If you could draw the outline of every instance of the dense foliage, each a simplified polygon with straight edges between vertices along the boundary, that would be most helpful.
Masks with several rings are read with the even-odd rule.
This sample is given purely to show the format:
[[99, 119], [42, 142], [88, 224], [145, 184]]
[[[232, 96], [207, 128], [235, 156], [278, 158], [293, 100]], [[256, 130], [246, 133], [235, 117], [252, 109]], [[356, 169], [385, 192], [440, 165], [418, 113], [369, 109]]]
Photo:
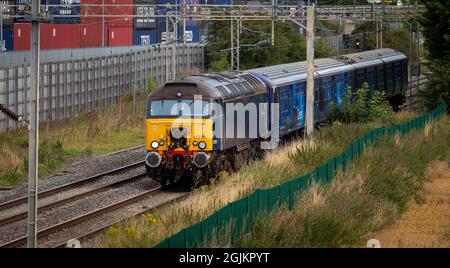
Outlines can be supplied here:
[[[242, 21], [242, 31], [240, 35], [240, 69], [244, 70], [246, 69], [291, 62], [306, 60], [306, 40], [300, 33], [298, 27], [289, 22], [280, 22], [275, 24], [275, 45], [271, 47], [271, 23], [267, 21]], [[208, 42], [206, 48], [206, 62], [209, 71], [218, 71], [225, 70], [230, 68], [230, 21], [218, 21], [210, 23], [208, 35]], [[328, 52], [324, 45], [320, 41], [316, 41], [315, 46], [315, 57], [328, 57]]]
[[388, 105], [386, 95], [384, 91], [375, 91], [371, 97], [370, 95], [370, 91], [366, 82], [362, 87], [355, 92], [347, 90], [343, 97], [342, 102], [340, 105], [331, 104], [327, 113], [327, 120], [331, 123], [336, 121], [348, 123], [351, 122], [371, 122], [377, 120], [381, 120], [385, 121], [393, 118], [393, 114]]
[[[384, 26], [385, 30], [383, 33], [383, 47], [396, 49], [404, 54], [411, 60], [413, 64], [417, 61], [417, 47], [414, 41], [411, 43], [411, 37], [409, 31], [409, 27], [405, 24], [405, 28], [389, 29], [388, 26]], [[367, 33], [365, 41], [365, 45], [367, 50], [371, 50], [376, 49], [376, 27], [375, 23], [371, 22], [364, 22], [356, 25], [354, 30], [353, 30], [352, 34]], [[410, 51], [410, 44], [412, 49]]]
[[420, 22], [423, 28], [423, 33], [425, 40], [425, 46], [427, 49], [427, 57], [430, 63], [428, 66], [430, 70], [428, 87], [426, 91], [421, 92], [421, 98], [426, 108], [431, 109], [440, 102], [445, 100], [450, 107], [450, 19], [450, 1], [446, 0], [422, 0], [422, 4], [426, 7], [426, 11], [422, 16]]

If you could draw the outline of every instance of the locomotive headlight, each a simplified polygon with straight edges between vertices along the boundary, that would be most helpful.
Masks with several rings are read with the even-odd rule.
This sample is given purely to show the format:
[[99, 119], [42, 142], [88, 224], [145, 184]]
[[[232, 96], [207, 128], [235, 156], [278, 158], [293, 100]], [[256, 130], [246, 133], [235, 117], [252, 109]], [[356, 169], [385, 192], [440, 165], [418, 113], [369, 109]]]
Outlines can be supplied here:
[[160, 141], [159, 144], [159, 146], [163, 146], [164, 145], [164, 141]]
[[193, 146], [197, 146], [198, 144], [197, 140], [196, 142], [195, 140], [193, 143]]
[[199, 148], [202, 149], [202, 150], [206, 148], [206, 142], [202, 141], [200, 141], [198, 145]]
[[157, 141], [153, 141], [151, 144], [151, 146], [153, 149], [157, 149], [159, 147], [159, 143]]

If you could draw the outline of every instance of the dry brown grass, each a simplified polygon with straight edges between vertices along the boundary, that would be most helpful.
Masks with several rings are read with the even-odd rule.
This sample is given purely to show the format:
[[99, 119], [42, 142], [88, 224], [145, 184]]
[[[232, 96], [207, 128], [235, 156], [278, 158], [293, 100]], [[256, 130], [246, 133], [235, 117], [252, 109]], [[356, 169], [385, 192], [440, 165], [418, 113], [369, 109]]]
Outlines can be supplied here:
[[[155, 213], [158, 223], [150, 225], [143, 219], [131, 221], [113, 228], [113, 230], [118, 229], [118, 232], [108, 232], [102, 235], [89, 246], [96, 247], [140, 247], [148, 247], [154, 245], [161, 240], [174, 234], [180, 230], [204, 219], [215, 211], [229, 203], [248, 195], [257, 188], [264, 188], [279, 184], [287, 180], [304, 174], [312, 168], [332, 157], [335, 151], [341, 150], [344, 145], [330, 141], [338, 136], [333, 130], [340, 129], [340, 135], [348, 135], [348, 129], [361, 134], [367, 132], [368, 126], [353, 126], [344, 131], [345, 126], [335, 126], [327, 132], [335, 134], [331, 138], [325, 134], [321, 135], [318, 134], [312, 138], [295, 140], [286, 145], [268, 153], [262, 159], [242, 167], [238, 173], [224, 174], [217, 186], [207, 186], [195, 191], [189, 199], [167, 208], [162, 209]], [[303, 154], [313, 154], [322, 156], [306, 162], [296, 159], [295, 155], [299, 155], [299, 151]], [[135, 231], [134, 236], [129, 236], [131, 228]], [[320, 196], [316, 195], [316, 201], [320, 200]], [[149, 232], [152, 236], [146, 236]]]
[[[145, 98], [138, 98], [135, 115], [133, 112], [131, 98], [123, 97], [119, 99], [117, 104], [96, 113], [81, 115], [75, 118], [48, 123], [43, 121], [40, 126], [40, 141], [41, 147], [45, 140], [52, 144], [58, 142], [62, 143], [66, 161], [73, 158], [82, 157], [88, 154], [100, 155], [144, 144], [145, 140], [145, 121], [146, 109]], [[26, 130], [22, 129], [0, 133], [0, 154], [3, 158], [0, 162], [0, 186], [18, 186], [26, 181], [27, 168], [26, 159], [28, 155], [28, 134]], [[40, 176], [45, 176], [50, 172], [54, 172], [56, 168], [46, 167], [44, 172], [40, 172]], [[42, 167], [43, 161], [41, 154], [40, 159], [40, 167]]]
[[450, 247], [450, 168], [448, 163], [443, 161], [434, 161], [427, 167], [427, 181], [424, 185], [422, 194], [423, 198], [422, 202], [418, 203], [413, 200], [411, 200], [408, 206], [409, 207], [405, 214], [389, 228], [370, 236], [379, 239], [382, 247], [445, 247]]

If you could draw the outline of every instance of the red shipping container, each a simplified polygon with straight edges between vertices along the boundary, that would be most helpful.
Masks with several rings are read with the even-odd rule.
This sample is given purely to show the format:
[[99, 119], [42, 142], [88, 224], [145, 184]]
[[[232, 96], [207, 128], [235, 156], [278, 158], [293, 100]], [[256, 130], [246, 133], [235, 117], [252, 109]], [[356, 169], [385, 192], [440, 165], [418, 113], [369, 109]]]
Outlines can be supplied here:
[[[108, 17], [104, 18], [109, 27], [110, 26], [115, 27], [133, 27], [134, 21], [133, 16], [134, 12], [133, 5], [135, 0], [105, 0], [106, 9], [105, 14], [112, 15], [119, 15], [121, 16]], [[126, 6], [119, 6], [124, 5]]]
[[16, 51], [25, 50], [29, 50], [31, 46], [31, 24], [29, 23], [14, 23], [14, 27], [13, 25], [14, 31], [13, 37], [14, 39], [14, 50]]
[[[96, 6], [102, 4], [102, 0], [81, 0], [80, 3], [80, 20], [81, 24], [101, 24], [101, 18], [100, 16], [94, 17], [86, 17], [86, 15], [100, 15], [102, 14], [102, 10], [101, 6]], [[105, 9], [105, 15], [106, 13], [106, 7]]]
[[132, 46], [133, 44], [133, 29], [132, 27], [124, 28], [113, 27], [109, 27], [108, 30], [108, 46]]
[[80, 24], [49, 24], [41, 29], [42, 38], [47, 38], [48, 42], [45, 48], [51, 49], [72, 48], [81, 48], [80, 29]]
[[[29, 50], [31, 49], [31, 24], [29, 23], [14, 23], [13, 27], [14, 31], [13, 37], [14, 39], [14, 50], [18, 51]], [[48, 26], [48, 24], [46, 24], [42, 23], [41, 25], [40, 23], [40, 48], [45, 50], [48, 46], [48, 36], [45, 35], [47, 34], [43, 34]]]
[[[81, 47], [97, 47], [101, 46], [101, 25], [95, 24], [88, 24], [86, 25], [81, 25]], [[105, 37], [105, 46], [106, 44], [106, 40], [107, 40]], [[105, 33], [105, 35], [107, 38], [107, 33]], [[105, 32], [107, 32], [106, 30], [105, 28]]]

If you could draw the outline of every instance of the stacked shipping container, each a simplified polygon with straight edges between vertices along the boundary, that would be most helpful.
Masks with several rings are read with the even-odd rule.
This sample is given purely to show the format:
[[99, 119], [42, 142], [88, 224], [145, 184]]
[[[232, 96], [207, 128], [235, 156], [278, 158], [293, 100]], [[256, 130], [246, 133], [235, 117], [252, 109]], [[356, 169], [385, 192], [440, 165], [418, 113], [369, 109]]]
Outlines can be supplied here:
[[14, 49], [13, 40], [13, 29], [8, 27], [3, 27], [1, 35], [2, 33], [3, 47], [3, 51], [11, 51]]
[[[183, 34], [183, 26], [181, 22], [177, 28], [178, 36], [179, 36], [178, 40], [181, 44], [183, 41], [183, 35], [185, 36], [187, 42], [199, 42], [199, 25], [200, 25], [199, 21], [186, 18], [186, 32]], [[166, 42], [167, 35], [166, 33], [167, 29], [166, 24], [166, 18], [158, 18], [157, 21], [157, 33], [158, 31], [157, 40], [158, 43]], [[158, 0], [158, 4], [162, 5], [167, 4], [175, 4], [179, 3], [182, 4], [184, 3], [192, 5], [192, 4], [201, 3], [201, 1], [197, 0]], [[159, 14], [165, 14], [168, 9], [164, 7], [160, 7]]]
[[[144, 5], [149, 5], [156, 4], [156, 0], [135, 0], [135, 5], [134, 14], [138, 15], [143, 17], [135, 17], [134, 22], [133, 45], [148, 45], [156, 43], [157, 41], [156, 18], [154, 17], [155, 13], [155, 9]], [[141, 4], [142, 6], [138, 6]]]
[[2, 11], [1, 9], [0, 11], [1, 17], [2, 27], [0, 30], [1, 40], [4, 40], [3, 41], [0, 45], [0, 53], [2, 48], [4, 52], [5, 51], [8, 51], [13, 50], [13, 32], [12, 28], [13, 24], [13, 20], [11, 16], [12, 15], [14, 14], [14, 10], [10, 7], [10, 5], [14, 5], [15, 1], [11, 0], [12, 1], [6, 1], [2, 2], [8, 5], [3, 5]]
[[[41, 23], [40, 26], [40, 45], [41, 49], [48, 49], [71, 48], [81, 48], [80, 31], [80, 24], [55, 24]], [[31, 46], [31, 23], [14, 23], [14, 50], [29, 50]]]
[[[191, 4], [207, 2], [203, 0], [76, 0], [40, 0], [49, 14], [54, 16], [52, 23], [41, 24], [41, 49], [97, 47], [102, 45], [102, 38], [105, 46], [115, 46], [148, 45], [166, 41], [166, 18], [154, 18], [155, 13], [165, 14], [167, 7], [160, 8], [159, 12], [148, 5], [159, 4], [180, 4], [185, 3]], [[17, 18], [12, 31], [5, 31], [5, 37], [14, 36], [14, 50], [28, 50], [30, 46], [31, 25], [23, 18]], [[183, 25], [179, 23], [178, 29], [179, 43], [183, 42], [183, 36], [185, 37], [187, 42], [199, 42], [200, 38], [199, 34], [200, 22], [186, 18], [186, 31], [183, 35]], [[12, 0], [11, 2], [19, 6], [17, 14], [29, 14], [29, 7], [31, 0]], [[228, 5], [231, 1], [229, 0], [211, 0], [207, 3]], [[104, 36], [102, 37], [102, 20], [104, 24]], [[140, 17], [132, 18], [133, 14], [140, 15]], [[102, 3], [106, 4], [104, 8], [101, 7]], [[57, 8], [53, 5], [62, 5]], [[10, 48], [12, 42], [8, 42]]]
[[[81, 40], [82, 47], [101, 46], [102, 42], [102, 21], [104, 22], [104, 46], [128, 46], [133, 44], [133, 21], [132, 17], [133, 13], [133, 0], [81, 0], [81, 20], [80, 18], [82, 31]], [[104, 9], [101, 7], [102, 1], [105, 5]], [[102, 20], [102, 14], [104, 16]]]
[[[44, 5], [49, 14], [53, 16], [53, 23], [42, 23], [40, 31], [41, 37], [41, 49], [71, 48], [94, 47], [102, 46], [102, 20], [101, 15], [104, 10], [104, 40], [105, 46], [128, 46], [133, 45], [133, 20], [131, 15], [133, 14], [133, 0], [104, 0], [105, 8], [101, 8], [102, 0], [41, 0], [41, 4]], [[31, 25], [25, 22], [25, 18], [19, 18], [14, 25], [14, 50], [30, 50]], [[19, 13], [28, 14], [29, 5], [29, 0], [17, 0], [16, 4], [21, 5]], [[51, 5], [61, 5], [63, 6], [57, 7]], [[127, 6], [113, 6], [115, 5], [129, 5]], [[82, 16], [74, 16], [80, 14]]]

